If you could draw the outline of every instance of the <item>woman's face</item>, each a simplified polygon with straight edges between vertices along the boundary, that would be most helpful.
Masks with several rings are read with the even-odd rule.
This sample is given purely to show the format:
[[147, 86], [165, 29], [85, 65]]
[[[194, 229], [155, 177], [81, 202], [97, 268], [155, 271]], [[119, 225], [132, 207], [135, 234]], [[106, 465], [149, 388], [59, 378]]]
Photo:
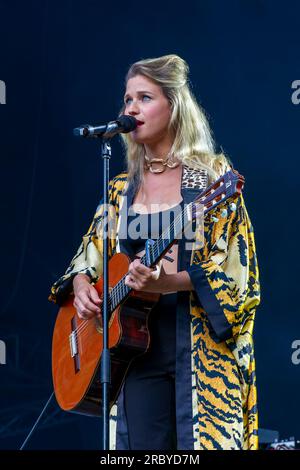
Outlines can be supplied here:
[[130, 134], [135, 142], [149, 145], [158, 143], [166, 138], [169, 134], [168, 127], [171, 115], [171, 107], [169, 101], [164, 95], [160, 86], [156, 84], [151, 80], [141, 75], [138, 75], [128, 80], [124, 99], [125, 107], [124, 114], [134, 116], [138, 121], [138, 127]]

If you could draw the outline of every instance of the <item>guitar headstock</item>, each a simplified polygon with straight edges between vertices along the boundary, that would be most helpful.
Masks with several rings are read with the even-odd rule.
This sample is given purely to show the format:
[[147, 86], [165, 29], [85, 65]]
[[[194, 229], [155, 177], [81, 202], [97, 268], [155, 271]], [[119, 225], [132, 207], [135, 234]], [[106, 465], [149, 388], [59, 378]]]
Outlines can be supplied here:
[[[201, 211], [204, 216], [209, 212], [211, 212], [218, 206], [225, 203], [230, 197], [232, 201], [241, 193], [244, 186], [245, 178], [235, 170], [231, 169], [208, 187], [194, 202], [196, 211], [193, 207], [193, 216], [197, 214], [197, 204], [201, 203]], [[234, 202], [229, 203], [230, 211], [234, 211], [236, 207]], [[224, 217], [227, 215], [227, 210], [224, 206], [221, 216]], [[216, 217], [214, 221], [219, 221]], [[213, 215], [211, 220], [214, 220]]]

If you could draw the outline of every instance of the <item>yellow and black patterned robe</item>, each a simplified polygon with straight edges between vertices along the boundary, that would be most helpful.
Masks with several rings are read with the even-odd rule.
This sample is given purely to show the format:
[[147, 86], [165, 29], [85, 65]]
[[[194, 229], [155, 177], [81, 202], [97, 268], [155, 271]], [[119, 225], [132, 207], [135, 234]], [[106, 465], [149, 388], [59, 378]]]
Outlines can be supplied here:
[[[186, 450], [219, 449], [258, 449], [257, 399], [256, 390], [255, 365], [252, 336], [255, 311], [260, 299], [259, 277], [253, 230], [242, 195], [236, 201], [237, 209], [215, 223], [208, 214], [204, 224], [205, 243], [203, 248], [187, 250], [184, 237], [179, 242], [178, 271], [188, 270], [195, 291], [178, 293], [176, 320], [176, 412], [178, 449]], [[50, 300], [60, 303], [71, 289], [73, 276], [80, 272], [89, 275], [94, 283], [102, 272], [102, 241], [98, 234], [102, 219], [103, 207], [100, 203], [90, 227], [65, 274], [52, 286]], [[134, 183], [128, 185], [126, 172], [111, 180], [109, 190], [109, 201], [112, 206], [112, 219], [109, 255], [122, 251], [122, 241], [118, 235], [126, 219], [125, 200], [130, 207], [137, 189]], [[122, 390], [117, 402], [111, 410], [111, 449], [129, 449], [128, 437]], [[207, 176], [204, 170], [198, 171], [184, 167], [181, 191], [184, 203], [190, 203], [207, 185]], [[216, 217], [222, 209], [218, 207]]]

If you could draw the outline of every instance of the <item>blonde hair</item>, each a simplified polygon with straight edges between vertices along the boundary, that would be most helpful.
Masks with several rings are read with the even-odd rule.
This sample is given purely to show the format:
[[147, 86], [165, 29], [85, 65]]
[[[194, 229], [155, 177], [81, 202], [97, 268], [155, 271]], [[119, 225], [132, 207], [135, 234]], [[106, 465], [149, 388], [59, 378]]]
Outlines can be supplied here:
[[[175, 136], [171, 151], [183, 164], [195, 169], [206, 169], [210, 182], [215, 180], [229, 168], [229, 161], [223, 153], [216, 154], [214, 142], [209, 124], [204, 111], [197, 102], [190, 89], [188, 82], [189, 65], [183, 59], [176, 55], [173, 54], [139, 61], [130, 66], [125, 79], [125, 87], [130, 78], [140, 75], [147, 77], [161, 87], [162, 91], [171, 104], [171, 117], [169, 125]], [[127, 168], [129, 181], [136, 176], [138, 182], [143, 181], [144, 145], [134, 142], [130, 134], [122, 134], [121, 136], [126, 152]], [[121, 109], [120, 114], [124, 113], [125, 105]]]

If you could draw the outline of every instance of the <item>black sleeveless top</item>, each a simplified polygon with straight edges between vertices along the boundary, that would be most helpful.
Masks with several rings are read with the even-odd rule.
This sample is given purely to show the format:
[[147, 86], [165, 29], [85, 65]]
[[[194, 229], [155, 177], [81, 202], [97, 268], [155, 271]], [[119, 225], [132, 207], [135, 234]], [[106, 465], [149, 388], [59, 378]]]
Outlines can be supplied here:
[[143, 214], [135, 212], [131, 207], [129, 210], [127, 220], [127, 242], [135, 254], [144, 249], [146, 240], [149, 239], [156, 240], [172, 223], [177, 216], [182, 210], [183, 200], [179, 204], [169, 209], [163, 211], [152, 213]]
[[[164, 372], [175, 374], [176, 362], [176, 316], [177, 292], [160, 295], [160, 299], [150, 314], [149, 322], [149, 326], [151, 338], [149, 350], [135, 362], [136, 367], [155, 367], [160, 369]], [[144, 214], [137, 213], [130, 208], [127, 219], [127, 235], [126, 244], [135, 254], [144, 249], [146, 240], [149, 239], [155, 240], [160, 237], [182, 210], [183, 206], [183, 200], [181, 203], [167, 210], [154, 213]]]

